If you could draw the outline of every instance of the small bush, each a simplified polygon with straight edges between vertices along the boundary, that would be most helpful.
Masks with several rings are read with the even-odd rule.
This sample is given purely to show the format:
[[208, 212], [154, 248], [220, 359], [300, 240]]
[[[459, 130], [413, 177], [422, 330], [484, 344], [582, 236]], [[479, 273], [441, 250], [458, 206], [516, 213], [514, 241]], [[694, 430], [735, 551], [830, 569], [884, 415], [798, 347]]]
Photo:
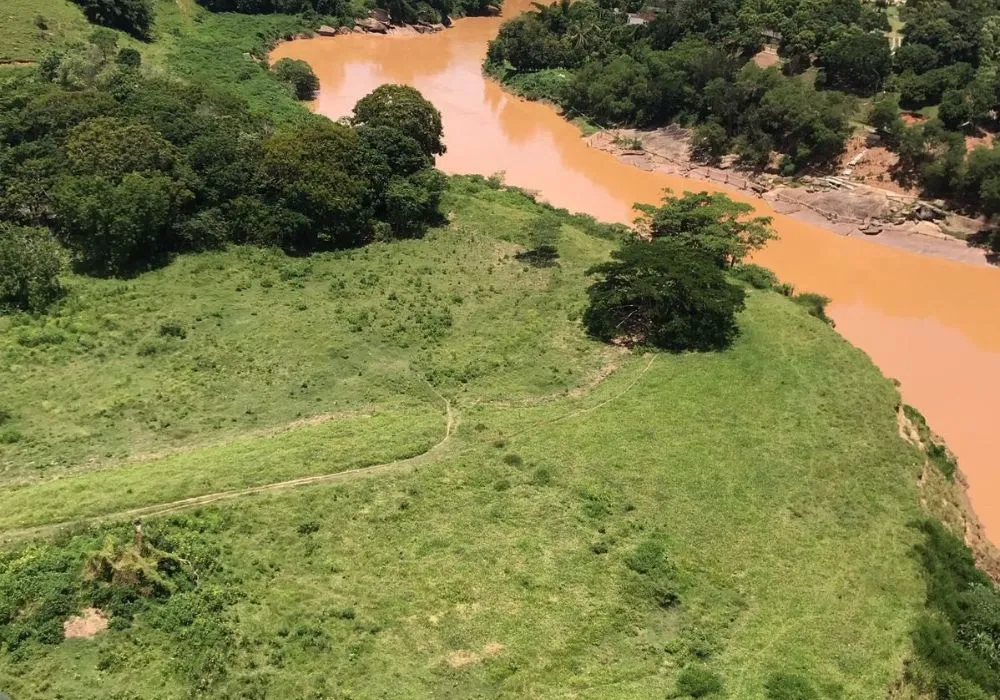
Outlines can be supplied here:
[[158, 332], [161, 337], [170, 337], [182, 339], [186, 338], [186, 331], [180, 322], [173, 321], [168, 321], [161, 324]]
[[320, 530], [320, 523], [314, 520], [309, 520], [301, 523], [297, 526], [296, 530], [299, 535], [310, 535]]
[[550, 244], [541, 244], [534, 248], [529, 250], [516, 253], [514, 257], [519, 261], [530, 265], [534, 267], [551, 267], [558, 264], [559, 255], [556, 247]]
[[319, 80], [309, 65], [305, 61], [287, 58], [283, 58], [275, 63], [271, 70], [277, 78], [291, 85], [298, 100], [313, 100], [319, 89]]
[[765, 683], [765, 689], [767, 700], [818, 700], [819, 696], [812, 684], [804, 677], [794, 674], [781, 672], [772, 674]]
[[678, 693], [696, 698], [704, 697], [722, 690], [722, 680], [715, 672], [700, 666], [690, 666], [681, 671], [677, 679], [676, 686]]
[[518, 467], [523, 464], [523, 460], [521, 456], [515, 453], [509, 453], [504, 456], [502, 461], [509, 466], [513, 466]]
[[819, 319], [829, 324], [833, 325], [832, 319], [826, 315], [825, 310], [827, 305], [831, 300], [827, 297], [819, 294], [805, 293], [795, 294], [792, 298], [794, 302], [804, 307], [810, 315]]
[[124, 67], [137, 68], [141, 66], [141, 55], [135, 48], [126, 47], [119, 50], [116, 59], [117, 64]]
[[774, 287], [778, 284], [778, 278], [772, 271], [762, 266], [750, 263], [742, 263], [733, 267], [731, 271], [732, 275], [737, 279], [744, 282], [757, 289], [770, 289]]

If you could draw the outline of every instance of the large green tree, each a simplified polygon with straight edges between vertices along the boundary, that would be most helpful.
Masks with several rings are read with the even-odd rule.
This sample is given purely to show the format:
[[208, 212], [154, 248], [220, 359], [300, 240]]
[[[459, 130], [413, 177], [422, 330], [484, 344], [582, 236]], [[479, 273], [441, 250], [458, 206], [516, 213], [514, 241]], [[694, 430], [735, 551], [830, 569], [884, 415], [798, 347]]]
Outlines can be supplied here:
[[673, 351], [723, 349], [731, 343], [738, 333], [736, 314], [744, 307], [744, 292], [741, 287], [731, 284], [710, 255], [675, 240], [659, 239], [651, 242], [631, 241], [612, 253], [612, 261], [590, 268], [589, 273], [602, 277], [588, 289], [589, 304], [583, 319], [589, 333], [602, 340], [646, 344]]
[[371, 127], [383, 126], [397, 129], [416, 141], [428, 156], [444, 154], [446, 149], [442, 141], [443, 129], [440, 112], [413, 87], [402, 85], [386, 84], [377, 88], [357, 102], [354, 108], [353, 124]]
[[720, 268], [728, 268], [743, 261], [749, 253], [762, 247], [776, 236], [770, 226], [770, 217], [752, 217], [753, 207], [748, 204], [735, 202], [723, 193], [686, 193], [680, 197], [666, 197], [659, 207], [643, 206], [639, 226], [654, 239], [672, 239], [705, 255]]
[[14, 226], [0, 223], [0, 310], [4, 307], [33, 312], [41, 312], [60, 296], [62, 292], [59, 276], [62, 271], [65, 257], [62, 249], [47, 229]]

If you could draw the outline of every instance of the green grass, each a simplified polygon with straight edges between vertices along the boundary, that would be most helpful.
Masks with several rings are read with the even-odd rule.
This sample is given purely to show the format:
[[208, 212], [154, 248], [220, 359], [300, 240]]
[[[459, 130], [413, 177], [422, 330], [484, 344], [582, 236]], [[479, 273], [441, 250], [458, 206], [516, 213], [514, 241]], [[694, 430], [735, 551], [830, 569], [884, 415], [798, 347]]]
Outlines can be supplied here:
[[0, 382], [6, 387], [0, 408], [11, 415], [0, 428], [11, 444], [0, 444], [0, 483], [44, 478], [192, 445], [207, 444], [319, 414], [397, 404], [402, 397], [427, 396], [437, 411], [428, 383], [444, 393], [486, 399], [565, 391], [581, 383], [613, 354], [581, 336], [576, 321], [584, 305], [582, 268], [607, 254], [612, 244], [555, 222], [563, 265], [549, 269], [531, 268], [511, 256], [551, 228], [552, 219], [540, 205], [509, 206], [518, 195], [457, 183], [445, 206], [453, 212], [454, 224], [419, 240], [373, 245], [365, 249], [300, 258], [254, 247], [183, 257], [166, 268], [130, 281], [70, 277], [68, 299], [48, 317], [17, 316], [0, 319]]
[[[95, 639], [45, 644], [30, 639], [0, 658], [0, 686], [13, 697], [560, 697], [605, 698], [670, 697], [684, 668], [704, 668], [722, 677], [724, 698], [763, 698], [766, 679], [779, 672], [801, 675], [826, 698], [878, 698], [899, 674], [925, 590], [910, 550], [918, 535], [906, 525], [919, 515], [916, 483], [923, 457], [896, 434], [897, 391], [862, 354], [793, 302], [775, 292], [750, 290], [737, 344], [723, 354], [626, 355], [584, 339], [579, 323], [587, 266], [606, 257], [613, 243], [587, 233], [594, 226], [552, 212], [518, 194], [455, 178], [446, 205], [452, 223], [425, 238], [300, 260], [252, 248], [188, 257], [128, 283], [71, 278], [70, 296], [53, 318], [3, 320], [4, 407], [22, 441], [2, 446], [7, 486], [0, 486], [0, 531], [73, 519], [197, 494], [344, 470], [422, 453], [444, 437], [444, 396], [453, 409], [458, 432], [411, 467], [253, 496], [145, 522], [145, 529], [200, 565], [198, 588], [144, 604], [130, 627], [125, 617]], [[69, 597], [72, 607], [90, 603], [91, 587], [80, 579], [81, 556], [100, 547], [106, 532], [128, 541], [129, 525], [82, 529], [0, 555], [0, 571], [22, 571], [18, 590]], [[513, 251], [555, 240], [560, 266], [536, 270], [512, 259]], [[28, 573], [50, 556], [69, 563], [46, 575]], [[295, 423], [314, 415], [347, 411], [339, 420]], [[159, 335], [166, 320], [184, 329], [184, 338]], [[22, 608], [25, 619], [49, 608], [38, 603]], [[49, 334], [62, 342], [18, 342]]]
[[[11, 61], [37, 61], [54, 48], [67, 42], [85, 40], [93, 28], [87, 21], [79, 7], [68, 0], [5, 0], [0, 7], [0, 36], [4, 37], [0, 43], [0, 62]], [[35, 19], [39, 16], [45, 19], [46, 29], [36, 26]]]

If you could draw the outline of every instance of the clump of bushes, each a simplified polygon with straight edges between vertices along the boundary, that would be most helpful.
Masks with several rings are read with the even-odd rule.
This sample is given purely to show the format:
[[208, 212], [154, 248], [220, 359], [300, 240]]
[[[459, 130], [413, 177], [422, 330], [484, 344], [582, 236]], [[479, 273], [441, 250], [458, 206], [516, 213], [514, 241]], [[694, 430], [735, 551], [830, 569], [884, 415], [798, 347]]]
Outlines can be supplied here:
[[0, 309], [4, 308], [35, 312], [43, 311], [60, 297], [63, 292], [59, 277], [63, 269], [65, 256], [59, 244], [47, 229], [17, 226], [0, 223]]
[[655, 535], [643, 539], [629, 555], [625, 558], [624, 562], [630, 573], [627, 585], [632, 594], [643, 600], [651, 601], [661, 608], [669, 608], [678, 603], [680, 599], [675, 567], [670, 561], [664, 544], [661, 538]]
[[795, 294], [791, 297], [793, 301], [803, 307], [810, 315], [823, 321], [833, 326], [833, 320], [826, 313], [826, 307], [831, 300], [827, 297], [815, 293], [806, 292]]
[[723, 686], [722, 681], [718, 674], [702, 666], [689, 666], [680, 672], [676, 681], [676, 687], [678, 694], [695, 698], [705, 697], [720, 692]]
[[771, 289], [777, 286], [779, 281], [776, 275], [770, 270], [760, 265], [749, 263], [741, 263], [732, 268], [731, 273], [733, 277], [748, 284], [755, 289], [766, 290]]
[[149, 38], [153, 21], [153, 10], [151, 0], [74, 0], [83, 10], [89, 21], [103, 26], [121, 30], [142, 38]]
[[819, 700], [819, 694], [808, 679], [796, 674], [780, 672], [772, 674], [765, 683], [765, 692], [768, 700]]
[[[48, 228], [70, 252], [80, 272], [123, 278], [163, 264], [179, 252], [217, 248], [230, 243], [278, 246], [298, 254], [363, 245], [377, 239], [415, 237], [442, 221], [440, 202], [447, 180], [434, 166], [434, 154], [443, 153], [440, 113], [412, 87], [384, 85], [358, 103], [353, 124], [334, 123], [324, 118], [305, 118], [278, 126], [253, 113], [246, 103], [200, 86], [140, 75], [135, 69], [139, 55], [117, 50], [114, 31], [95, 31], [88, 44], [48, 56], [35, 75], [17, 75], [4, 81], [0, 106], [0, 149], [5, 155], [0, 174], [0, 218], [22, 228], [2, 232], [3, 264], [32, 270], [30, 274], [1, 276], [0, 303], [39, 308], [52, 297], [57, 246], [37, 232], [27, 247], [25, 227]], [[300, 97], [309, 97], [316, 83], [306, 64], [280, 61], [274, 71], [292, 82]]]
[[279, 79], [291, 85], [297, 99], [306, 101], [314, 99], [319, 89], [319, 80], [309, 65], [305, 61], [287, 58], [282, 58], [273, 65], [271, 69]]

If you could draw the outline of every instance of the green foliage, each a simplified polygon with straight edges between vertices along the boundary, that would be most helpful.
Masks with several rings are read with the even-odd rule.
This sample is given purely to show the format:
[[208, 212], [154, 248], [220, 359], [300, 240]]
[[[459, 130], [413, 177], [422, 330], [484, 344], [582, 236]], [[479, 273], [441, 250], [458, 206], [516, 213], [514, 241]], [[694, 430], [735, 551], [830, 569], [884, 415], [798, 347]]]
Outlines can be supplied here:
[[825, 80], [830, 86], [865, 95], [873, 93], [880, 88], [892, 71], [892, 56], [887, 37], [882, 33], [865, 33], [859, 32], [846, 35], [822, 47], [819, 58]]
[[923, 682], [941, 698], [984, 698], [994, 696], [1000, 688], [1000, 592], [989, 578], [976, 568], [974, 559], [965, 544], [936, 521], [926, 520], [918, 524], [926, 539], [916, 549], [922, 563], [927, 587], [927, 613], [920, 620], [914, 632], [914, 647], [919, 659], [931, 671], [933, 679]]
[[680, 197], [665, 197], [660, 207], [641, 206], [642, 216], [637, 223], [641, 229], [647, 231], [653, 239], [671, 238], [703, 253], [721, 268], [729, 268], [742, 262], [748, 254], [761, 248], [776, 235], [770, 227], [771, 219], [767, 217], [746, 217], [754, 211], [751, 205], [734, 201], [724, 194], [703, 192], [699, 193], [686, 193]]
[[718, 350], [729, 346], [737, 334], [736, 313], [743, 308], [744, 290], [729, 283], [712, 258], [700, 251], [674, 240], [663, 238], [654, 241], [628, 243], [612, 254], [613, 261], [592, 268], [589, 272], [603, 277], [588, 289], [589, 305], [584, 315], [584, 322], [591, 334], [605, 341], [623, 339], [673, 351], [696, 350]]
[[[851, 101], [835, 91], [818, 91], [806, 82], [749, 64], [744, 59], [759, 48], [762, 26], [755, 23], [745, 7], [737, 14], [735, 4], [718, 2], [694, 10], [685, 2], [658, 6], [655, 20], [645, 25], [626, 25], [624, 9], [631, 12], [639, 7], [613, 7], [589, 1], [572, 3], [560, 2], [506, 22], [489, 48], [485, 68], [515, 91], [534, 99], [547, 99], [562, 105], [569, 113], [583, 115], [605, 125], [655, 125], [676, 121], [703, 125], [695, 134], [696, 155], [710, 160], [721, 157], [729, 148], [735, 149], [749, 166], [764, 167], [774, 149], [787, 153], [792, 169], [827, 163], [839, 155], [850, 132]], [[845, 33], [829, 32], [832, 76], [854, 79], [853, 67], [840, 67], [839, 58], [858, 59], [866, 74], [874, 67], [882, 78], [891, 68], [887, 43], [874, 54], [857, 51], [866, 47], [831, 43]], [[836, 20], [852, 26], [861, 15], [860, 3], [849, 3], [853, 8]], [[819, 49], [813, 27], [807, 56]], [[857, 43], [885, 40], [859, 32]], [[815, 23], [831, 22], [833, 18], [821, 17]], [[735, 61], [733, 53], [748, 52]], [[782, 20], [782, 32], [792, 17]]]
[[711, 163], [718, 162], [729, 150], [730, 138], [723, 126], [717, 122], [707, 122], [696, 127], [692, 133], [691, 142], [692, 155], [696, 158]]
[[792, 300], [806, 309], [808, 313], [812, 316], [832, 325], [832, 320], [826, 315], [825, 310], [827, 305], [831, 300], [827, 297], [814, 293], [805, 292], [792, 295]]
[[81, 7], [89, 20], [93, 23], [127, 32], [141, 38], [149, 38], [153, 21], [153, 8], [150, 0], [72, 0]]
[[[420, 235], [440, 219], [439, 206], [446, 182], [432, 167], [432, 153], [442, 152], [440, 114], [412, 88], [384, 89], [362, 103], [361, 112], [371, 124], [357, 129], [306, 116], [279, 126], [251, 114], [244, 102], [203, 86], [141, 76], [129, 62], [114, 63], [116, 38], [96, 31], [92, 44], [56, 58], [43, 72], [59, 85], [25, 78], [11, 81], [10, 98], [0, 103], [0, 141], [5, 147], [0, 175], [0, 214], [20, 224], [50, 227], [71, 250], [81, 268], [102, 276], [128, 276], [161, 265], [178, 252], [219, 247], [231, 241], [275, 245], [298, 253], [357, 246], [377, 238]], [[304, 63], [278, 63], [274, 72], [297, 81]]]
[[772, 271], [759, 265], [751, 263], [740, 263], [733, 266], [730, 272], [732, 276], [744, 282], [757, 289], [770, 289], [778, 286], [778, 278]]
[[413, 139], [419, 144], [426, 155], [430, 156], [443, 154], [446, 150], [442, 140], [443, 131], [440, 112], [415, 89], [409, 86], [385, 84], [377, 88], [358, 102], [354, 109], [353, 123], [373, 128], [382, 127], [395, 128]]
[[60, 279], [64, 264], [64, 255], [60, 247], [48, 231], [44, 229], [14, 226], [0, 223], [0, 308], [4, 307], [33, 312], [43, 312], [64, 293]]
[[770, 700], [819, 700], [820, 696], [808, 679], [796, 674], [782, 672], [773, 674], [768, 678], [765, 684], [766, 697]]
[[279, 79], [291, 85], [297, 99], [302, 100], [314, 100], [319, 88], [319, 81], [309, 64], [304, 61], [287, 58], [283, 58], [274, 64], [271, 69]]
[[722, 680], [717, 673], [702, 666], [689, 666], [682, 670], [676, 680], [676, 690], [681, 695], [697, 698], [707, 697], [720, 692], [723, 687]]
[[888, 140], [889, 144], [897, 144], [904, 131], [905, 126], [900, 113], [898, 99], [886, 98], [873, 103], [868, 119], [868, 123], [880, 132], [882, 136]]

